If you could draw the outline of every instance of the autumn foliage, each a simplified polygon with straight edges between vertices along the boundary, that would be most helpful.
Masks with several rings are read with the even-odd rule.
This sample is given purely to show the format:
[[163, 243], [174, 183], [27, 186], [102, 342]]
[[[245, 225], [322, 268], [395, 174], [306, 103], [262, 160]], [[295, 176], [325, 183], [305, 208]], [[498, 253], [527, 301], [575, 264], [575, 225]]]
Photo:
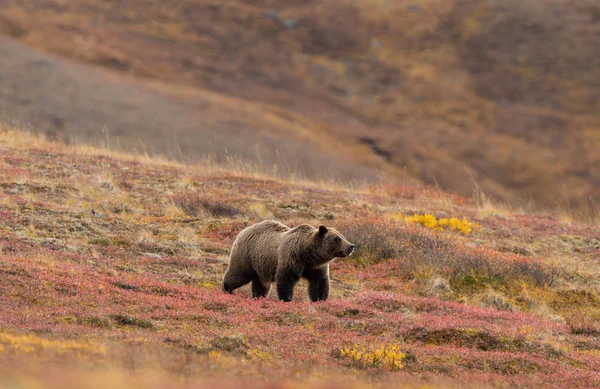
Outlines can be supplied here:
[[[482, 212], [468, 199], [445, 195], [437, 190], [388, 186], [347, 188], [273, 179], [238, 171], [191, 166], [51, 143], [18, 132], [0, 131], [0, 362], [2, 382], [35, 383], [50, 387], [64, 387], [67, 371], [74, 383], [143, 387], [145, 377], [157, 377], [153, 385], [163, 387], [203, 385], [288, 387], [295, 384], [329, 387], [420, 387], [432, 382], [441, 387], [467, 385], [569, 387], [589, 388], [600, 385], [598, 345], [600, 294], [591, 286], [598, 268], [591, 260], [585, 269], [573, 263], [599, 257], [598, 227], [532, 214], [505, 213], [505, 217]], [[327, 302], [309, 303], [305, 283], [300, 283], [294, 303], [279, 302], [274, 296], [253, 301], [248, 286], [229, 296], [219, 288], [233, 238], [247, 225], [271, 217], [293, 226], [303, 223], [332, 225], [358, 246], [353, 256], [333, 262], [331, 298]], [[451, 228], [435, 228], [405, 220], [405, 215], [435, 215], [436, 223], [444, 219], [479, 225], [467, 234]]]

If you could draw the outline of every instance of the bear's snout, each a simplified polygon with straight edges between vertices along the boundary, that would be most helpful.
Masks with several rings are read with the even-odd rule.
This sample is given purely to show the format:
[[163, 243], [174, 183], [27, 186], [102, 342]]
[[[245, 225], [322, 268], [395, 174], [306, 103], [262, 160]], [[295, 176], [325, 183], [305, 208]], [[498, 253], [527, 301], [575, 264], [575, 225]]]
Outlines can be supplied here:
[[352, 244], [350, 245], [349, 245], [346, 251], [345, 256], [350, 256], [353, 251], [354, 251], [355, 246], [356, 245]]

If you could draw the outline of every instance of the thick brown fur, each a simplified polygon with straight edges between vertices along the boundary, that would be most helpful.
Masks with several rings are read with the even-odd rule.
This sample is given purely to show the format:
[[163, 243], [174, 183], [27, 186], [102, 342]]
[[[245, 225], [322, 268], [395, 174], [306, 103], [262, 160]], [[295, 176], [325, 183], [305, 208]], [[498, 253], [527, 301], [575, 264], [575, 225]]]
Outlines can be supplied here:
[[355, 246], [335, 229], [321, 226], [318, 229], [306, 224], [291, 228], [274, 220], [267, 220], [248, 227], [240, 232], [235, 240], [231, 251], [229, 267], [225, 273], [223, 283], [223, 290], [229, 293], [252, 281], [252, 293], [255, 298], [266, 297], [270, 290], [271, 284], [275, 281], [279, 300], [292, 301], [294, 285], [302, 278], [309, 280], [309, 295], [312, 301], [326, 300], [329, 295], [330, 284], [329, 273], [329, 263], [337, 257], [345, 257], [351, 254]]

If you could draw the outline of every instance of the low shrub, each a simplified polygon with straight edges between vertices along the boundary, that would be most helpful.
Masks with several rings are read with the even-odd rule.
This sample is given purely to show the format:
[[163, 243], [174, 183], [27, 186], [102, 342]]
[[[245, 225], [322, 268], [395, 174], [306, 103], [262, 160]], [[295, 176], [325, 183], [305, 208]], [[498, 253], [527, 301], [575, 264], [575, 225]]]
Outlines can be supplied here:
[[129, 316], [120, 314], [112, 314], [108, 316], [118, 325], [123, 326], [134, 326], [142, 328], [151, 328], [154, 326], [150, 321]]
[[594, 320], [588, 316], [582, 313], [578, 313], [570, 316], [565, 319], [569, 327], [572, 334], [578, 335], [582, 335], [594, 337], [600, 337], [600, 323]]
[[406, 358], [406, 354], [401, 351], [399, 346], [392, 344], [383, 344], [377, 348], [368, 348], [355, 345], [343, 348], [339, 350], [339, 357], [342, 358], [349, 359], [359, 367], [367, 369], [372, 368], [393, 371], [402, 369], [404, 366], [403, 360]]
[[350, 241], [356, 244], [356, 248], [353, 255], [361, 263], [376, 262], [380, 260], [392, 258], [398, 254], [396, 241], [404, 237], [397, 228], [397, 221], [382, 220], [376, 217], [372, 216], [363, 218], [362, 217], [344, 218], [339, 220], [337, 229]]
[[448, 279], [453, 290], [457, 292], [479, 290], [490, 284], [498, 284], [511, 280], [526, 279], [538, 286], [551, 286], [560, 273], [555, 266], [543, 263], [537, 258], [510, 253], [501, 253], [484, 246], [478, 247], [467, 246], [450, 238], [399, 221], [370, 216], [372, 217], [355, 217], [342, 219], [338, 224], [340, 231], [357, 246], [354, 257], [357, 264], [374, 263], [393, 258], [401, 261], [401, 268], [409, 275], [417, 277], [421, 274], [429, 278], [434, 274]]
[[212, 196], [207, 196], [196, 193], [183, 193], [172, 196], [172, 202], [188, 216], [197, 217], [202, 209], [215, 217], [234, 217], [242, 213], [239, 209], [220, 198]]
[[460, 219], [453, 217], [449, 219], [447, 218], [437, 218], [433, 215], [429, 214], [425, 214], [421, 215], [415, 215], [405, 218], [405, 221], [409, 223], [416, 223], [431, 229], [439, 231], [449, 230], [448, 229], [457, 231], [465, 235], [470, 235], [472, 231], [477, 230], [480, 228], [478, 224], [467, 220], [466, 218]]

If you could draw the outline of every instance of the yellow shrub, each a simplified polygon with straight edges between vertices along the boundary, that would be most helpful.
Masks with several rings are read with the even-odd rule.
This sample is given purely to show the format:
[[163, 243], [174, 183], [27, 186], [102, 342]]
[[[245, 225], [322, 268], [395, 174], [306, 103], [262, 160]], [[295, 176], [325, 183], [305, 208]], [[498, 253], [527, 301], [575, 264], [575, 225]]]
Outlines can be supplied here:
[[209, 352], [209, 358], [214, 360], [219, 361], [223, 359], [223, 355], [222, 353], [218, 351], [213, 350]]
[[270, 361], [272, 357], [269, 353], [261, 351], [257, 349], [251, 349], [248, 351], [248, 355], [249, 355], [251, 359], [259, 361], [266, 362]]
[[428, 228], [435, 230], [442, 231], [443, 227], [439, 223], [435, 216], [430, 214], [425, 214], [421, 215], [415, 215], [404, 219], [408, 222], [413, 223], [418, 223]]
[[28, 335], [13, 335], [5, 333], [0, 333], [0, 352], [5, 351], [11, 353], [25, 354], [35, 352], [42, 352], [47, 351], [61, 354], [72, 353], [79, 355], [86, 354], [93, 354], [100, 355], [105, 354], [106, 350], [104, 346], [85, 342], [70, 341], [64, 340], [52, 340], [41, 338], [32, 334]]
[[434, 215], [428, 214], [424, 214], [422, 215], [415, 215], [405, 218], [405, 221], [411, 223], [417, 223], [434, 230], [438, 231], [442, 231], [449, 229], [457, 231], [465, 235], [469, 235], [474, 230], [479, 230], [479, 225], [464, 218], [462, 220], [455, 217], [449, 218], [443, 218], [437, 219]]
[[208, 355], [211, 362], [215, 364], [216, 366], [220, 366], [221, 368], [225, 367], [230, 366], [238, 362], [239, 361], [235, 358], [223, 352], [215, 350], [211, 350]]
[[203, 279], [198, 285], [199, 287], [209, 289], [213, 289], [217, 286], [216, 285], [213, 281], [207, 279]]
[[391, 344], [382, 344], [379, 348], [373, 349], [368, 349], [355, 345], [351, 347], [342, 348], [340, 351], [340, 357], [352, 359], [353, 361], [357, 362], [364, 368], [378, 368], [392, 371], [401, 369], [404, 365], [402, 361], [407, 355], [401, 352], [399, 346]]

